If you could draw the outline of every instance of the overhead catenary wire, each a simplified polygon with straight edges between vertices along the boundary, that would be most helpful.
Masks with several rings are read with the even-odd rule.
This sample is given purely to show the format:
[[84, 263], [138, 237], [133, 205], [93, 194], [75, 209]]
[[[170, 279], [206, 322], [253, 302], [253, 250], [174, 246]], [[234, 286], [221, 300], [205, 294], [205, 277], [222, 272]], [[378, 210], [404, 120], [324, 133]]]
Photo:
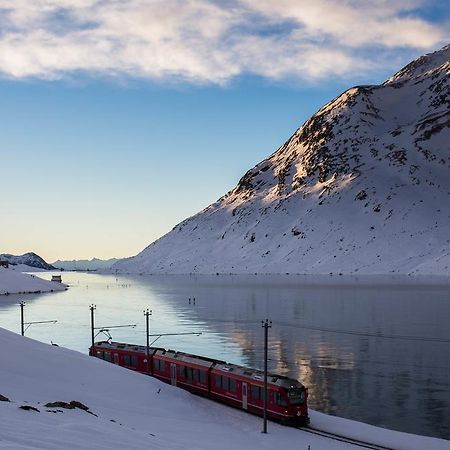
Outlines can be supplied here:
[[[282, 321], [273, 320], [273, 324], [280, 326], [290, 327], [294, 328], [320, 332], [340, 334], [363, 337], [369, 337], [385, 339], [392, 339], [405, 340], [429, 342], [450, 343], [450, 338], [430, 337], [425, 336], [403, 335], [396, 335], [373, 332], [374, 333], [369, 332], [354, 330], [335, 329], [333, 328], [308, 325], [304, 324], [298, 324]], [[214, 318], [201, 319], [207, 323], [209, 322], [239, 324], [254, 324], [256, 328], [260, 321], [255, 320], [230, 320]]]

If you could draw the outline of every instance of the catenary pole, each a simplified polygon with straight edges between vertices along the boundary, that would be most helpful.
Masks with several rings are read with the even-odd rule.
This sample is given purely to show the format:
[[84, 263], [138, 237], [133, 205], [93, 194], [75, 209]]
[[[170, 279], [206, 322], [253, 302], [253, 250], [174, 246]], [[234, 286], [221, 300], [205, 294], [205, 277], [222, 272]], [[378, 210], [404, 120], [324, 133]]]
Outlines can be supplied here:
[[149, 376], [150, 372], [150, 359], [149, 355], [150, 351], [149, 339], [150, 335], [150, 321], [149, 316], [151, 316], [153, 311], [148, 309], [144, 310], [144, 314], [146, 318], [146, 351], [147, 369], [147, 373]]
[[94, 347], [94, 338], [95, 340], [94, 331], [94, 312], [96, 309], [96, 305], [92, 304], [90, 305], [91, 321], [91, 356], [95, 356]]
[[22, 300], [20, 304], [21, 312], [21, 335], [24, 336], [24, 331], [25, 333], [24, 326], [24, 310], [25, 302], [23, 301]]
[[272, 321], [266, 320], [261, 322], [264, 329], [264, 384], [263, 407], [263, 433], [267, 433], [267, 405], [268, 401], [267, 383], [268, 371], [267, 367], [268, 357], [268, 329], [271, 328]]

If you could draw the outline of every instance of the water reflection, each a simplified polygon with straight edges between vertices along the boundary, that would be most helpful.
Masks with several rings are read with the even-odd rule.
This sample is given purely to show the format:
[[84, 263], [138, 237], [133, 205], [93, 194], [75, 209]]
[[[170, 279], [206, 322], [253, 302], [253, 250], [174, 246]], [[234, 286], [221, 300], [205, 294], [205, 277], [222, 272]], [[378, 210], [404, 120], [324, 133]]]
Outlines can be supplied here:
[[[324, 412], [410, 432], [450, 438], [450, 427], [447, 419], [450, 413], [450, 334], [447, 323], [450, 316], [449, 285], [414, 284], [409, 280], [383, 280], [375, 285], [363, 280], [324, 284], [322, 279], [283, 277], [132, 277], [71, 273], [65, 273], [62, 277], [72, 285], [68, 292], [25, 297], [27, 320], [58, 319], [58, 324], [51, 326], [30, 328], [26, 335], [48, 342], [52, 340], [71, 348], [86, 352], [89, 342], [89, 303], [97, 304], [96, 324], [106, 326], [137, 323], [136, 329], [118, 329], [113, 331], [113, 339], [139, 343], [145, 343], [143, 308], [152, 308], [151, 333], [203, 332], [202, 336], [165, 337], [157, 341], [159, 345], [261, 368], [263, 351], [261, 320], [267, 318], [274, 322], [269, 335], [269, 369], [300, 379], [309, 387], [311, 407]], [[0, 326], [19, 331], [18, 297], [0, 298]]]

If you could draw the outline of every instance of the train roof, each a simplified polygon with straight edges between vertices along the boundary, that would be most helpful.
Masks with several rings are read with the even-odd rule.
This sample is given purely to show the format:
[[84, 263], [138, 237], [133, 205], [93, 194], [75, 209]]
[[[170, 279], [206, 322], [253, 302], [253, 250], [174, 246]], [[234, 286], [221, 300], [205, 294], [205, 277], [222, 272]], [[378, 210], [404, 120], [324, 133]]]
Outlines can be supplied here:
[[[133, 352], [137, 352], [146, 353], [146, 346], [115, 342], [101, 341], [94, 344], [96, 348], [102, 348], [110, 350], [114, 349], [118, 349]], [[150, 351], [151, 352], [162, 348], [156, 347], [149, 347]]]
[[[264, 382], [264, 372], [256, 369], [247, 368], [242, 366], [232, 364], [224, 363], [222, 364], [217, 364], [214, 368], [214, 370], [218, 370], [222, 372], [232, 373], [234, 375], [240, 376], [245, 378], [249, 378], [256, 381], [260, 382]], [[298, 380], [284, 376], [272, 373], [268, 373], [267, 380], [269, 384], [275, 385], [281, 387], [287, 388], [292, 387], [304, 387]]]
[[190, 354], [182, 352], [178, 352], [173, 350], [169, 350], [159, 349], [154, 356], [160, 356], [169, 358], [191, 364], [195, 365], [204, 366], [205, 368], [209, 368], [215, 364], [223, 362], [224, 361], [219, 361], [211, 358]]
[[[207, 368], [213, 367], [213, 371], [219, 371], [223, 373], [228, 373], [259, 382], [264, 382], [264, 372], [259, 370], [228, 363], [224, 361], [192, 354], [156, 347], [150, 347], [150, 350], [154, 356], [159, 356]], [[96, 347], [110, 350], [117, 349], [133, 352], [137, 352], [146, 353], [146, 346], [123, 343], [115, 342], [102, 341], [94, 343]], [[268, 373], [268, 383], [274, 385], [285, 388], [296, 387], [304, 387], [298, 380], [277, 374]]]

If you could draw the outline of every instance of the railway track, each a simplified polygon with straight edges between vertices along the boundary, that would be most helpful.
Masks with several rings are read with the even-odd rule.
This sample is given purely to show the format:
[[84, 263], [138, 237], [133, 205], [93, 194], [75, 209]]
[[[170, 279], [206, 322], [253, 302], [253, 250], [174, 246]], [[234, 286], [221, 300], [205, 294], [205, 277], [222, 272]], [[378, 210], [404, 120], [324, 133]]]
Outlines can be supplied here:
[[340, 435], [322, 430], [310, 427], [296, 427], [299, 429], [308, 433], [320, 436], [342, 442], [358, 446], [362, 448], [374, 450], [395, 450], [393, 448], [356, 439], [345, 436]]

